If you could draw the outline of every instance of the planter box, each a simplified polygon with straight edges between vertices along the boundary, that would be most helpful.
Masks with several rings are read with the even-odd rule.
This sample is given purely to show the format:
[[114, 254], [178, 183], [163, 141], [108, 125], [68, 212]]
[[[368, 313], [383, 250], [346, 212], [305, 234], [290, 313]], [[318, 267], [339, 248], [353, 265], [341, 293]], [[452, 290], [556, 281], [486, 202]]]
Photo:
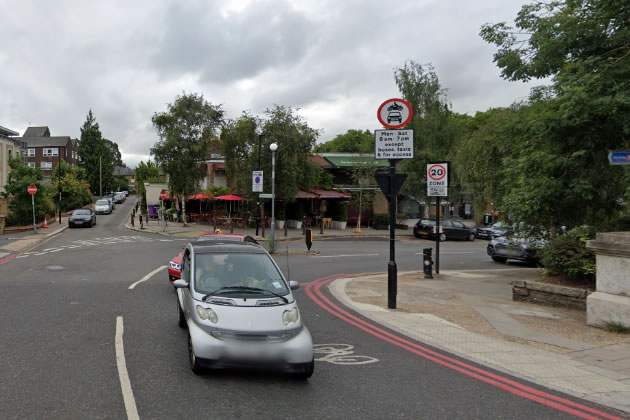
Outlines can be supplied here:
[[389, 230], [389, 225], [385, 225], [375, 224], [374, 226], [373, 224], [373, 229], [378, 230]]
[[405, 230], [409, 229], [409, 226], [406, 224], [396, 224], [395, 227], [396, 229]]
[[283, 220], [276, 220], [275, 223], [276, 223], [276, 227], [279, 229], [283, 229], [284, 227], [285, 221]]
[[591, 292], [585, 289], [557, 285], [539, 282], [512, 281], [513, 296], [513, 300], [553, 306], [558, 306], [573, 309], [586, 310], [586, 298]]
[[345, 221], [337, 221], [333, 220], [332, 223], [332, 227], [333, 229], [344, 230], [346, 229], [347, 222]]
[[286, 221], [287, 227], [290, 228], [301, 229], [302, 223], [302, 221], [295, 220], [291, 219], [287, 220]]

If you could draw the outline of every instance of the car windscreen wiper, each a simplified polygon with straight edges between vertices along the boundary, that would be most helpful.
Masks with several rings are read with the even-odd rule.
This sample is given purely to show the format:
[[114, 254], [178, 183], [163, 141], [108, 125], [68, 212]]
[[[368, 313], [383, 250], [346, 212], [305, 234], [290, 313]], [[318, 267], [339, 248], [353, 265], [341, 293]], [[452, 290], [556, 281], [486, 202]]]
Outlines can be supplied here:
[[276, 293], [272, 291], [260, 288], [251, 287], [245, 286], [224, 286], [204, 296], [202, 299], [204, 301], [209, 297], [226, 291], [235, 290], [242, 290], [249, 291], [257, 293], [268, 293], [280, 298], [286, 303], [289, 303], [287, 299], [283, 296]]

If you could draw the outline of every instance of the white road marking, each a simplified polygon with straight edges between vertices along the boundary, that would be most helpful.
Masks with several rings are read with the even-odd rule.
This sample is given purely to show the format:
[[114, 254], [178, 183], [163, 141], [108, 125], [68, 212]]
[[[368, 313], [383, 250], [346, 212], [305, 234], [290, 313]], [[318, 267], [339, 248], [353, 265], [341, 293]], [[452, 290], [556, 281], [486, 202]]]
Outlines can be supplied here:
[[370, 356], [354, 355], [354, 346], [349, 344], [313, 344], [313, 353], [318, 354], [324, 355], [314, 359], [318, 361], [325, 361], [333, 364], [348, 365], [358, 365], [378, 362], [378, 359]]
[[[440, 255], [443, 254], [471, 254], [474, 252], [468, 251], [450, 251], [452, 252], [446, 251], [440, 251]], [[416, 253], [416, 255], [423, 255], [423, 253]]]
[[172, 239], [160, 239], [161, 242], [168, 242], [173, 241]]
[[115, 347], [116, 353], [116, 360], [126, 412], [128, 420], [139, 420], [139, 417], [134, 396], [132, 390], [128, 373], [126, 366], [126, 362], [124, 352], [123, 335], [124, 329], [122, 316], [117, 316], [116, 325]]
[[136, 282], [130, 285], [128, 289], [133, 290], [137, 284], [141, 283], [148, 280], [157, 273], [168, 267], [165, 265], [159, 267], [143, 277], [143, 278]]
[[329, 258], [348, 257], [354, 257], [373, 256], [377, 256], [380, 254], [347, 254], [345, 255], [341, 255], [319, 256], [315, 256], [312, 258]]

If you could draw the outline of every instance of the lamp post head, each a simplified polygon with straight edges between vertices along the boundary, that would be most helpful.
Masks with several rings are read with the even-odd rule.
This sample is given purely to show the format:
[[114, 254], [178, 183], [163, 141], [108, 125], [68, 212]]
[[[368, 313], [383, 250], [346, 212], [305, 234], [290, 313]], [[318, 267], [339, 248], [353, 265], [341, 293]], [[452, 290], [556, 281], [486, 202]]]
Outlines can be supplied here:
[[272, 143], [269, 147], [272, 152], [274, 152], [278, 149], [278, 145], [276, 143]]

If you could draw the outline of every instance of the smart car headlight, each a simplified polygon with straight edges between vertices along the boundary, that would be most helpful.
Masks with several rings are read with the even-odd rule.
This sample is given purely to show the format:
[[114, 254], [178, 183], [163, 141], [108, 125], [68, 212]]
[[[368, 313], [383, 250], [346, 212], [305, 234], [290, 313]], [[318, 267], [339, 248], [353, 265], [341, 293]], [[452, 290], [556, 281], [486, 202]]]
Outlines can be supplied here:
[[299, 319], [299, 313], [297, 307], [292, 308], [294, 309], [284, 311], [282, 315], [282, 320], [284, 325], [287, 326], [298, 321]]
[[216, 323], [218, 322], [218, 318], [215, 312], [210, 308], [205, 308], [199, 305], [196, 306], [196, 311], [199, 317], [203, 320], [208, 320], [212, 322], [212, 323]]
[[169, 264], [171, 269], [181, 270], [181, 265], [176, 263], [172, 261], [170, 261]]

